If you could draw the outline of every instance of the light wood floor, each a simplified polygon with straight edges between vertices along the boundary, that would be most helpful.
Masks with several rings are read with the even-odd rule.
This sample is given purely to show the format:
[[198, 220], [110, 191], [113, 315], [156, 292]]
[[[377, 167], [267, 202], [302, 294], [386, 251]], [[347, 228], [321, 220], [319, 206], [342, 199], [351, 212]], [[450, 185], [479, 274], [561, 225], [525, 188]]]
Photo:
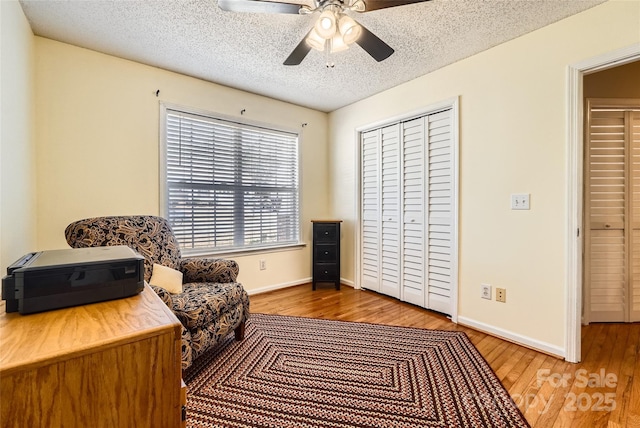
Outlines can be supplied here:
[[251, 296], [251, 312], [309, 317], [425, 328], [464, 331], [489, 363], [532, 427], [573, 427], [598, 428], [640, 427], [640, 324], [593, 324], [582, 329], [582, 363], [575, 364], [499, 339], [481, 332], [454, 324], [444, 316], [370, 291], [356, 290], [342, 285], [340, 292], [328, 285], [319, 285], [315, 292], [308, 284]]

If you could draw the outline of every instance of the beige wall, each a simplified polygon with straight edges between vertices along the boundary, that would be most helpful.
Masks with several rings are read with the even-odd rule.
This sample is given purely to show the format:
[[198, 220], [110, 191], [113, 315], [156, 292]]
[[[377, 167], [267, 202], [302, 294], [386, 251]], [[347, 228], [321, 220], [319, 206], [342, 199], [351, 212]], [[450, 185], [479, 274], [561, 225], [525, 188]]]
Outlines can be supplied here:
[[[450, 98], [459, 97], [460, 105], [459, 321], [478, 326], [486, 326], [491, 330], [556, 353], [564, 353], [566, 276], [565, 240], [568, 235], [566, 228], [567, 131], [566, 127], [567, 67], [573, 63], [640, 42], [640, 2], [612, 1], [599, 6], [334, 112], [330, 114], [331, 172], [334, 215], [345, 220], [343, 247], [343, 277], [356, 279], [355, 240], [357, 143], [354, 129], [371, 123], [413, 111]], [[507, 288], [507, 304], [480, 299], [480, 283]], [[527, 211], [510, 211], [511, 193], [531, 193], [531, 209]], [[616, 31], [609, 28], [615, 21]]]
[[[301, 139], [302, 229], [303, 241], [311, 241], [310, 219], [329, 215], [327, 167], [327, 114], [106, 55], [36, 36], [37, 67], [36, 72], [38, 203], [38, 250], [67, 247], [63, 233], [67, 224], [77, 219], [94, 216], [138, 214], [159, 214], [159, 114], [160, 102], [190, 107], [240, 118], [240, 110], [246, 109], [243, 119], [275, 124], [286, 128], [302, 130], [301, 123], [307, 123]], [[310, 246], [301, 249], [233, 257], [240, 265], [240, 281], [251, 291], [308, 280], [311, 267]], [[259, 259], [266, 260], [267, 270], [259, 271]]]
[[0, 1], [0, 277], [5, 274], [7, 266], [25, 254], [36, 249], [36, 183], [34, 131], [34, 92], [33, 88], [34, 64], [34, 37], [18, 1]]
[[[302, 143], [302, 220], [304, 241], [311, 242], [309, 219], [326, 216], [343, 218], [343, 278], [355, 280], [356, 158], [355, 128], [456, 97], [460, 100], [460, 287], [459, 318], [513, 334], [562, 350], [564, 345], [566, 201], [566, 66], [640, 41], [640, 2], [612, 1], [335, 112], [330, 115], [79, 48], [32, 36], [17, 2], [1, 2], [2, 36], [1, 139], [0, 234], [2, 268], [27, 251], [66, 247], [62, 231], [69, 222], [82, 217], [117, 214], [159, 213], [158, 154], [159, 103], [163, 101], [239, 117], [242, 109], [247, 111], [245, 118], [296, 129], [306, 121]], [[305, 280], [311, 275], [309, 246], [303, 249], [239, 257], [242, 283], [252, 291]], [[480, 282], [507, 288], [507, 304], [479, 299]], [[509, 194], [519, 192], [531, 193], [531, 211], [509, 211]], [[267, 260], [267, 271], [258, 271], [258, 259]], [[610, 31], [610, 22], [616, 22], [616, 32]]]

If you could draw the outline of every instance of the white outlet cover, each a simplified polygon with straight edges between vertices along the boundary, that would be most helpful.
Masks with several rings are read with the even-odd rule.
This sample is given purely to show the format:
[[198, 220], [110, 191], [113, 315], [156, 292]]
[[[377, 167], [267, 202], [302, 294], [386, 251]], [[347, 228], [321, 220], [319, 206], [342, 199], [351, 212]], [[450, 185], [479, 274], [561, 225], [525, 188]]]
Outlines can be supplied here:
[[511, 194], [511, 210], [530, 210], [530, 194]]
[[491, 300], [492, 296], [492, 290], [491, 285], [485, 284], [481, 284], [481, 298]]

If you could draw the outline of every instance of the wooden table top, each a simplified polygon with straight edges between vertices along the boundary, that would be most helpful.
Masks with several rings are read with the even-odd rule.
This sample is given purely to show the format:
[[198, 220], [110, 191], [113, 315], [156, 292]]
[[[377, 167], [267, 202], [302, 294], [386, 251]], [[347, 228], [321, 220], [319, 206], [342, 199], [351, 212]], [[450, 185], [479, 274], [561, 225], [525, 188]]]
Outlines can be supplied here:
[[144, 291], [134, 296], [125, 298], [32, 314], [6, 313], [4, 300], [0, 305], [0, 376], [8, 374], [16, 370], [36, 367], [57, 360], [63, 360], [93, 352], [97, 348], [114, 346], [161, 334], [171, 327], [175, 329], [178, 338], [181, 334], [181, 324], [172, 312], [160, 299], [150, 287], [145, 283]]

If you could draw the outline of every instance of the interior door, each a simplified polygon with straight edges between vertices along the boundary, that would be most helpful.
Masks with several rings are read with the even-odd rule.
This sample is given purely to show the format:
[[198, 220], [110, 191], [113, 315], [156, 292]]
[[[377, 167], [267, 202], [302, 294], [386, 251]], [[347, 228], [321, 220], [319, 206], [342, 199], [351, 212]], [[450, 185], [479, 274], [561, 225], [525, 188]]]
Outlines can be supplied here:
[[381, 264], [382, 268], [381, 273], [380, 292], [396, 298], [400, 298], [400, 263], [401, 257], [400, 234], [400, 124], [395, 124], [381, 129], [381, 230], [382, 234], [381, 251]]
[[427, 263], [427, 276], [428, 280], [426, 307], [441, 312], [450, 314], [453, 303], [452, 298], [454, 284], [454, 250], [455, 246], [453, 228], [456, 220], [453, 207], [454, 189], [454, 157], [453, 146], [452, 113], [451, 109], [427, 116], [428, 136], [427, 173], [427, 206], [428, 218], [427, 241], [428, 248]]
[[631, 167], [630, 165], [631, 183], [630, 196], [632, 200], [632, 211], [630, 229], [631, 229], [630, 242], [632, 251], [630, 255], [631, 277], [629, 285], [629, 322], [636, 322], [640, 321], [640, 100], [638, 100], [638, 110], [626, 111], [627, 116], [625, 120], [628, 125], [626, 130], [631, 149]]
[[362, 226], [361, 232], [362, 236], [361, 253], [362, 267], [361, 265], [362, 287], [375, 291], [380, 291], [379, 281], [381, 268], [381, 251], [380, 204], [380, 130], [372, 130], [362, 134], [361, 160], [362, 176], [361, 206], [362, 212], [361, 218]]
[[589, 99], [587, 103], [585, 166], [585, 251], [585, 322], [632, 322], [640, 319], [640, 100], [602, 99]]
[[402, 209], [403, 213], [402, 236], [402, 300], [421, 306], [425, 306], [425, 228], [426, 218], [424, 201], [426, 192], [425, 181], [425, 116], [402, 123], [402, 161]]

